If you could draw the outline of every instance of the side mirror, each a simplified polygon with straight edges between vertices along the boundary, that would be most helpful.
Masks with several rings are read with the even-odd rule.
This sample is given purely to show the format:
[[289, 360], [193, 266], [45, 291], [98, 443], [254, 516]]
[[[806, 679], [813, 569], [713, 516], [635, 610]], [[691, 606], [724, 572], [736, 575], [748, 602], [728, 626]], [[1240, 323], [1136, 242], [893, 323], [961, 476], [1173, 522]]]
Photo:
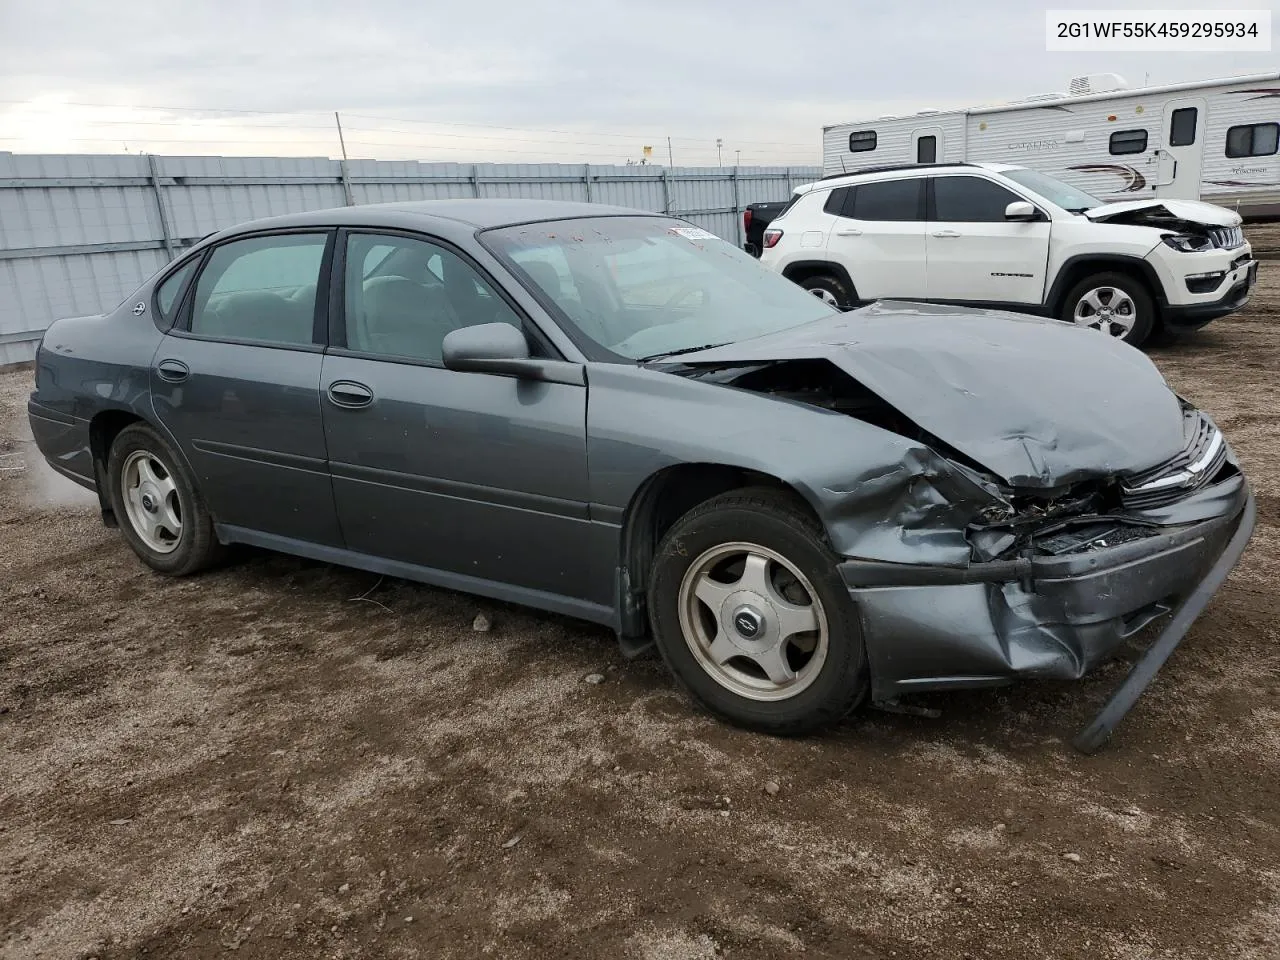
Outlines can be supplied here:
[[1005, 219], [1009, 221], [1030, 221], [1037, 220], [1039, 216], [1038, 212], [1032, 203], [1024, 201], [1016, 201], [1007, 205], [1005, 212]]
[[510, 324], [498, 322], [465, 327], [451, 331], [445, 336], [442, 346], [442, 360], [447, 369], [463, 371], [470, 370], [494, 370], [492, 364], [496, 362], [528, 360], [531, 354], [524, 333]]
[[586, 384], [584, 367], [580, 364], [531, 357], [525, 333], [509, 323], [496, 322], [460, 328], [447, 334], [442, 342], [442, 361], [447, 370], [507, 375], [528, 379], [582, 386]]

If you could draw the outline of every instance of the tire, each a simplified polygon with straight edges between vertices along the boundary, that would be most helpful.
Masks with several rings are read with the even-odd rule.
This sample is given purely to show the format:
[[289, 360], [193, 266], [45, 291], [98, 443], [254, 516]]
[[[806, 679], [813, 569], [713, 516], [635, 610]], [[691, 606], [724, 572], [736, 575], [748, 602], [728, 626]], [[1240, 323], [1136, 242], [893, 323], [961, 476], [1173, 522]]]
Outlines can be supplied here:
[[[707, 709], [734, 724], [773, 735], [798, 735], [832, 724], [847, 715], [862, 701], [868, 686], [866, 659], [858, 615], [836, 568], [838, 558], [826, 544], [820, 527], [794, 496], [764, 487], [726, 493], [692, 509], [676, 522], [661, 541], [649, 580], [648, 605], [657, 647], [674, 676]], [[794, 678], [779, 681], [779, 659], [764, 651], [782, 634], [783, 613], [792, 627], [804, 621], [807, 609], [819, 629], [795, 634], [781, 644], [781, 661]], [[722, 597], [718, 619], [707, 602], [695, 594], [701, 584], [712, 597]], [[764, 591], [751, 591], [752, 584], [768, 584]], [[754, 648], [760, 658], [739, 653]], [[720, 661], [726, 649], [736, 653]]]
[[[1099, 330], [1134, 346], [1139, 346], [1146, 341], [1156, 324], [1155, 305], [1145, 286], [1139, 281], [1125, 273], [1105, 272], [1088, 276], [1073, 287], [1064, 302], [1060, 319], [1066, 322]], [[1113, 309], [1112, 313], [1098, 312], [1097, 305]], [[1130, 307], [1130, 313], [1123, 312], [1126, 306]]]
[[142, 561], [157, 571], [173, 576], [185, 576], [207, 567], [220, 557], [222, 549], [215, 536], [212, 517], [189, 475], [182, 459], [167, 441], [148, 425], [136, 422], [122, 430], [112, 444], [108, 455], [107, 474], [111, 504], [121, 530], [126, 540]]
[[807, 277], [799, 282], [800, 286], [834, 306], [839, 307], [847, 307], [852, 305], [854, 301], [852, 293], [840, 279], [828, 274], [820, 274]]

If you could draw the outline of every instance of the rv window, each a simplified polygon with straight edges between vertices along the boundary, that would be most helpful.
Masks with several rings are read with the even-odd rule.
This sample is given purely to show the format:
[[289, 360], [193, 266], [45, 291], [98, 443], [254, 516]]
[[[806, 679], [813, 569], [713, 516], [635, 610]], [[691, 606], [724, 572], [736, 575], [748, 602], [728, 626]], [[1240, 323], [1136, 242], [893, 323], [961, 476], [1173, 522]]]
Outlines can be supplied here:
[[863, 152], [876, 150], [877, 144], [877, 135], [875, 131], [860, 131], [849, 134], [849, 152]]
[[880, 181], [859, 184], [855, 194], [853, 218], [864, 221], [914, 221], [923, 219], [922, 203], [924, 178]]
[[1011, 203], [1021, 201], [1023, 198], [990, 181], [975, 176], [955, 176], [934, 178], [934, 214], [931, 219], [937, 222], [1005, 222], [1005, 208]]
[[1225, 152], [1227, 157], [1236, 158], [1255, 156], [1268, 156], [1276, 154], [1280, 137], [1280, 124], [1270, 123], [1234, 126], [1227, 131]]
[[1109, 152], [1113, 155], [1135, 154], [1144, 152], [1147, 147], [1148, 134], [1146, 130], [1133, 130], [1117, 131], [1111, 134], [1109, 144]]
[[931, 135], [919, 137], [917, 141], [917, 163], [936, 163], [937, 140], [936, 136]]
[[1175, 109], [1171, 118], [1169, 146], [1174, 147], [1191, 145], [1195, 143], [1198, 112], [1195, 107]]

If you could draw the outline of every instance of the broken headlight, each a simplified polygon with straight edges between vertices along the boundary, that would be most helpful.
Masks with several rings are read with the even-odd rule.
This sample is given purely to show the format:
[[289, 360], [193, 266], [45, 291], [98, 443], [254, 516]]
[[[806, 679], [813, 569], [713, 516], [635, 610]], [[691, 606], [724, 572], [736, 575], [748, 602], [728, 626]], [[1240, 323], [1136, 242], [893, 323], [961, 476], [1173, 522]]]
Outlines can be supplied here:
[[1187, 234], [1165, 234], [1160, 238], [1169, 246], [1181, 252], [1201, 252], [1214, 249], [1214, 244], [1211, 238], [1205, 235]]

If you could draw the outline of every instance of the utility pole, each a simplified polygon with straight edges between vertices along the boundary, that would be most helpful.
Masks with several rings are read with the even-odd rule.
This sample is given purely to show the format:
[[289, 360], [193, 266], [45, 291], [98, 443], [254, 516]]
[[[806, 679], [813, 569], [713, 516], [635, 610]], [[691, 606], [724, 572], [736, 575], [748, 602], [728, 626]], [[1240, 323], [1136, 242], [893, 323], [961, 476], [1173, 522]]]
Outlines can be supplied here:
[[669, 161], [669, 168], [674, 166], [672, 151], [672, 143], [671, 138], [669, 135], [667, 138]]
[[719, 166], [723, 166], [721, 155], [721, 149], [723, 145], [723, 138], [716, 138], [716, 143], [718, 162]]
[[740, 166], [740, 148], [735, 151], [735, 167]]

